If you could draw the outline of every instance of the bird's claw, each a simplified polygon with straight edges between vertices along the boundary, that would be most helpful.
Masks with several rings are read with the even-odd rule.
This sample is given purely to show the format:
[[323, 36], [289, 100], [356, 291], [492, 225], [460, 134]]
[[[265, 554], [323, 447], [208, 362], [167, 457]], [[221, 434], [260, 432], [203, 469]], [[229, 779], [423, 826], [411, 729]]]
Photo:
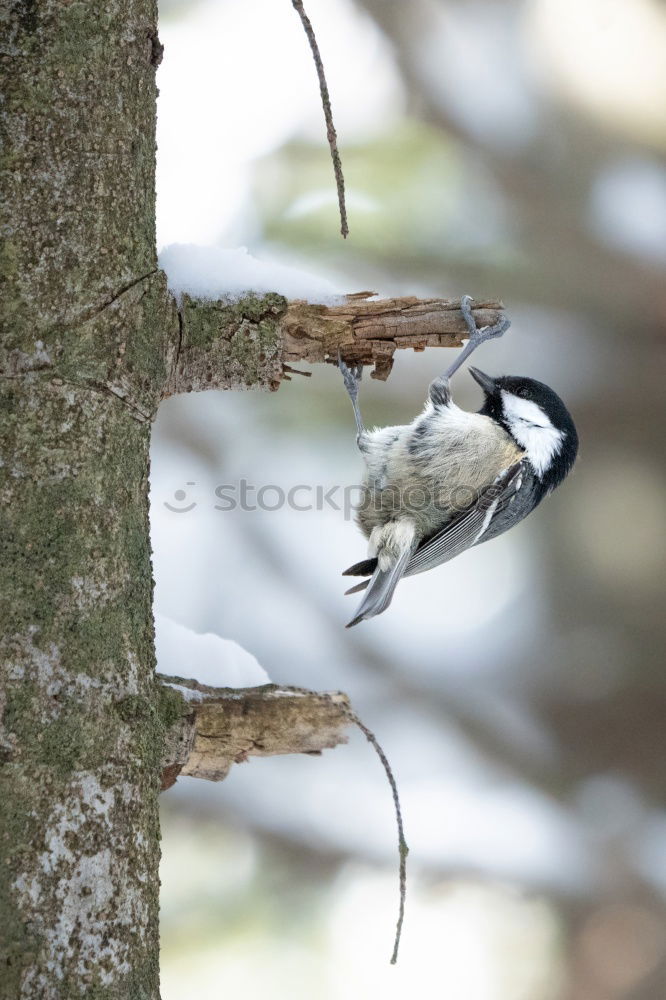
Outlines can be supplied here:
[[337, 364], [344, 380], [345, 387], [349, 395], [353, 398], [358, 394], [358, 386], [362, 379], [363, 365], [359, 364], [349, 367], [343, 360], [339, 351]]
[[460, 309], [469, 333], [469, 341], [476, 347], [488, 340], [502, 336], [510, 326], [510, 319], [504, 315], [495, 325], [478, 328], [472, 312], [471, 304], [473, 300], [471, 296], [465, 294], [461, 299]]
[[442, 378], [447, 379], [453, 375], [469, 357], [477, 347], [486, 341], [501, 336], [510, 327], [510, 321], [508, 317], [502, 316], [495, 325], [478, 328], [472, 310], [472, 297], [468, 295], [462, 295], [460, 304], [460, 308], [468, 333], [467, 343], [457, 358], [449, 367]]
[[461, 296], [460, 309], [464, 320], [471, 338], [477, 330], [476, 322], [473, 316], [472, 311], [471, 304], [473, 300], [471, 296], [466, 295]]
[[504, 317], [492, 326], [483, 327], [477, 330], [475, 338], [475, 343], [477, 346], [489, 340], [502, 336], [510, 326], [511, 322], [508, 317]]

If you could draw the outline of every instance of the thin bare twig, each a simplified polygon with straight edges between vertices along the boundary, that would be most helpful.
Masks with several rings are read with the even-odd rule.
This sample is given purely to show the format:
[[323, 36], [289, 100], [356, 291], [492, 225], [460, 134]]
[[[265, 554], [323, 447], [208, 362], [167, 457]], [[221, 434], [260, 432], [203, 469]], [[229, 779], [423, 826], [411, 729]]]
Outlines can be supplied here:
[[406, 861], [409, 850], [404, 834], [404, 829], [397, 785], [391, 767], [385, 754], [375, 735], [359, 718], [350, 708], [344, 707], [347, 718], [357, 726], [374, 748], [382, 764], [391, 788], [395, 811], [398, 834], [399, 858], [399, 909], [393, 950], [390, 962], [396, 965], [398, 956], [404, 918], [406, 890]]
[[302, 0], [292, 0], [292, 5], [299, 15], [310, 45], [319, 81], [322, 104], [326, 123], [327, 135], [336, 182], [342, 235], [345, 239], [349, 232], [346, 212], [344, 179], [340, 157], [337, 146], [337, 136], [333, 121], [331, 103], [322, 60], [313, 27], [304, 9]]

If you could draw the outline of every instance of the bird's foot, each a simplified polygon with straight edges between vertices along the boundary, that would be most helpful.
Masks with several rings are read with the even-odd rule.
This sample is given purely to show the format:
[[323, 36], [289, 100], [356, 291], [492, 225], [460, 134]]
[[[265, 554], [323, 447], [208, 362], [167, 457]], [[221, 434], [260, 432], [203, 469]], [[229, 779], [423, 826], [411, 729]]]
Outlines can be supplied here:
[[486, 341], [503, 335], [510, 325], [509, 317], [504, 316], [493, 326], [477, 327], [473, 314], [471, 304], [473, 300], [470, 296], [464, 295], [461, 299], [461, 310], [469, 335], [468, 342], [456, 359], [443, 375], [443, 379], [449, 379], [470, 356], [476, 348]]
[[495, 325], [478, 328], [473, 315], [471, 304], [473, 300], [468, 294], [461, 297], [461, 303], [460, 308], [469, 333], [469, 343], [474, 345], [473, 349], [488, 340], [502, 336], [510, 326], [510, 319], [504, 315]]
[[338, 366], [343, 378], [344, 383], [346, 390], [353, 402], [358, 398], [359, 385], [362, 379], [363, 365], [359, 364], [350, 367], [344, 362], [338, 353]]

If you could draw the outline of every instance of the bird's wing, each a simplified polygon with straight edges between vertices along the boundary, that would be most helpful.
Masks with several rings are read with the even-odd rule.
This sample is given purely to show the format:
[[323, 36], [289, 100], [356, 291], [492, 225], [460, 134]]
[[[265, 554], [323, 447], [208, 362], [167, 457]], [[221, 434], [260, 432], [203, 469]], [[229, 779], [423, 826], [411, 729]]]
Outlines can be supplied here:
[[[354, 594], [370, 587], [372, 592], [377, 589], [388, 590], [388, 600], [379, 602], [382, 610], [370, 610], [369, 593], [351, 624], [355, 624], [363, 618], [379, 613], [387, 607], [396, 584], [402, 575], [409, 576], [426, 571], [450, 560], [481, 541], [495, 520], [509, 505], [517, 495], [526, 476], [527, 468], [523, 460], [515, 463], [501, 473], [478, 497], [474, 504], [461, 512], [442, 529], [424, 540], [412, 554], [406, 566], [403, 557], [398, 574], [380, 573], [377, 558], [365, 560], [349, 568], [344, 575], [361, 576], [372, 575], [372, 579], [362, 581], [348, 590], [345, 594]], [[385, 580], [391, 575], [391, 588], [384, 588]]]
[[524, 469], [523, 460], [515, 463], [499, 475], [492, 484], [482, 491], [473, 505], [460, 513], [443, 528], [428, 538], [423, 540], [410, 559], [404, 575], [408, 576], [423, 572], [452, 559], [480, 541], [494, 517], [507, 507], [520, 488]]

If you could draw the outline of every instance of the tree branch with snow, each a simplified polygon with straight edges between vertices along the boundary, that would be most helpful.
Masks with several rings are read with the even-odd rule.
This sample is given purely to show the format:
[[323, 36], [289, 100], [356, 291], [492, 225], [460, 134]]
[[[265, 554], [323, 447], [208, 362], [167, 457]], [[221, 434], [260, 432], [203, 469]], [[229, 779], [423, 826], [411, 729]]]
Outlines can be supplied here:
[[[339, 295], [331, 285], [296, 269], [257, 261], [245, 249], [227, 250], [174, 244], [163, 251], [159, 262], [167, 274], [169, 287], [178, 300], [180, 323], [180, 343], [166, 394], [220, 388], [262, 387], [276, 390], [293, 363], [336, 363], [339, 355], [349, 363], [374, 366], [373, 377], [386, 381], [391, 371], [395, 350], [409, 348], [420, 352], [427, 347], [460, 347], [468, 334], [460, 309], [460, 299], [404, 297], [377, 299], [372, 292]], [[478, 326], [494, 325], [503, 313], [503, 304], [495, 299], [475, 302], [474, 315]]]

